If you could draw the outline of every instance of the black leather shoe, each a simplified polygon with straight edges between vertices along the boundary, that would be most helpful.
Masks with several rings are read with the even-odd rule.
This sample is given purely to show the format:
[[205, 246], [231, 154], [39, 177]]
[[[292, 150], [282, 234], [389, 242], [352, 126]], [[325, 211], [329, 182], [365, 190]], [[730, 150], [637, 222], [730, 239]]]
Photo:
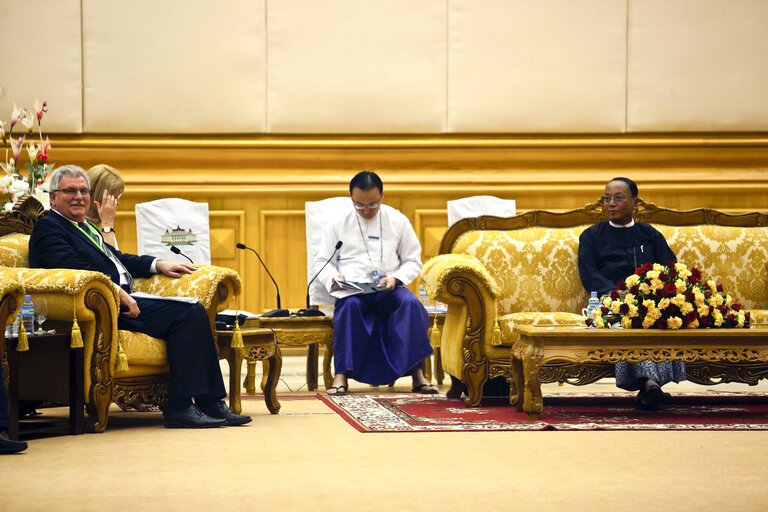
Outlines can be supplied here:
[[232, 412], [226, 404], [222, 401], [218, 401], [213, 403], [199, 406], [201, 411], [202, 411], [209, 416], [222, 419], [226, 421], [225, 426], [237, 426], [246, 424], [252, 421], [251, 417], [243, 415], [238, 415]]
[[164, 416], [164, 426], [167, 428], [212, 428], [222, 426], [226, 424], [226, 420], [212, 417], [204, 413], [194, 404], [182, 410], [167, 410]]
[[8, 439], [4, 435], [0, 434], [0, 454], [10, 454], [19, 452], [27, 449], [27, 442], [23, 441], [16, 441]]

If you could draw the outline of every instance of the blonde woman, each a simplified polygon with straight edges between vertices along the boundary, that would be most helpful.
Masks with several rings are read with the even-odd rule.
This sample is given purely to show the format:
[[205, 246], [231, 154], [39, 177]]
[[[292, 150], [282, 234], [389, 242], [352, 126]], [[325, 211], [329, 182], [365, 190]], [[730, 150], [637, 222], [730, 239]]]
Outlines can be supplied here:
[[90, 184], [91, 203], [86, 216], [89, 222], [100, 228], [105, 242], [118, 249], [114, 229], [116, 210], [121, 196], [124, 190], [124, 180], [118, 171], [112, 167], [104, 164], [99, 164], [88, 170], [87, 174]]
[[[119, 172], [113, 167], [103, 164], [99, 164], [88, 170], [87, 174], [90, 184], [90, 192], [91, 202], [86, 217], [90, 223], [100, 228], [104, 241], [113, 247], [118, 248], [114, 227], [117, 206], [125, 187], [123, 179]], [[159, 411], [158, 407], [145, 404], [137, 400], [127, 404], [121, 398], [114, 403], [122, 410], [127, 412], [130, 407], [140, 412]]]

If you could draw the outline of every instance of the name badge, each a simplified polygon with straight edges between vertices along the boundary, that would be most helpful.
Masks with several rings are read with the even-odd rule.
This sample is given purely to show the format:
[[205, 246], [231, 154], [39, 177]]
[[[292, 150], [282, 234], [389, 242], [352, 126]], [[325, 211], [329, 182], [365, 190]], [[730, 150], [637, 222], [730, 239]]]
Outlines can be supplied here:
[[378, 236], [370, 235], [368, 235], [369, 240], [370, 239], [377, 240], [380, 238]]

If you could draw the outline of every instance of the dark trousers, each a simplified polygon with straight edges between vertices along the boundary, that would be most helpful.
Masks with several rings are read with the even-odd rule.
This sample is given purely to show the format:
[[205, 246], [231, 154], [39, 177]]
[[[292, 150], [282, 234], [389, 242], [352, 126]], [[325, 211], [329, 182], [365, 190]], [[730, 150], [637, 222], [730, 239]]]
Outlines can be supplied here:
[[173, 301], [150, 299], [136, 299], [141, 314], [133, 320], [122, 316], [118, 320], [118, 329], [140, 332], [165, 340], [167, 345], [168, 360], [170, 369], [170, 385], [169, 408], [174, 409], [182, 409], [190, 405], [192, 397], [199, 404], [210, 403], [224, 398], [226, 393], [211, 328], [205, 308], [200, 303], [190, 304]]
[[6, 398], [6, 391], [4, 385], [4, 379], [3, 375], [2, 368], [0, 368], [0, 430], [4, 430], [7, 429], [9, 420], [8, 415], [7, 403]]

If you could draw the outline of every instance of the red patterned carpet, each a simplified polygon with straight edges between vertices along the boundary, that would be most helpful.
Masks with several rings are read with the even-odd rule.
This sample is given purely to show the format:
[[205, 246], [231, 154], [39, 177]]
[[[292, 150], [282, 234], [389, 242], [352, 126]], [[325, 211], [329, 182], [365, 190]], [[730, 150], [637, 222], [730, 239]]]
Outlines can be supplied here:
[[539, 421], [527, 420], [524, 413], [516, 413], [505, 398], [486, 399], [480, 408], [467, 408], [461, 399], [449, 399], [441, 395], [428, 396], [405, 394], [372, 395], [362, 394], [350, 394], [339, 397], [330, 397], [318, 394], [319, 398], [361, 432], [511, 431], [528, 430], [768, 430], [768, 393], [741, 393], [708, 391], [675, 395], [671, 404], [659, 411], [641, 411], [634, 408], [634, 393], [576, 394], [572, 393], [550, 394], [544, 396], [544, 410]]

